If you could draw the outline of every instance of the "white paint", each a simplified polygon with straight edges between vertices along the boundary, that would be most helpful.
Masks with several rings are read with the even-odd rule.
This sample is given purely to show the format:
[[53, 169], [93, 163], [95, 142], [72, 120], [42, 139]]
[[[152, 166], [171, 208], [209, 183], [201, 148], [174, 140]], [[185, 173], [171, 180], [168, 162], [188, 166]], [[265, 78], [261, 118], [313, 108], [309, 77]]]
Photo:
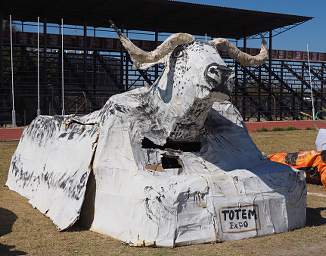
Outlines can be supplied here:
[[[306, 187], [304, 171], [293, 172], [290, 167], [272, 162], [263, 157], [249, 136], [237, 109], [227, 100], [228, 74], [225, 64], [214, 47], [205, 43], [196, 42], [179, 47], [168, 56], [163, 74], [151, 88], [141, 88], [111, 97], [102, 109], [83, 117], [66, 116], [62, 117], [38, 117], [25, 131], [12, 160], [6, 185], [29, 199], [32, 205], [50, 217], [61, 231], [74, 223], [79, 216], [86, 188], [85, 180], [91, 172], [81, 216], [83, 223], [89, 223], [91, 230], [106, 234], [135, 246], [142, 245], [172, 246], [238, 239], [288, 231], [305, 225]], [[254, 204], [259, 213], [256, 226], [241, 232], [223, 232], [224, 224], [218, 215], [221, 209], [239, 208]], [[200, 142], [201, 146], [199, 152], [172, 149], [164, 146], [167, 141], [180, 145], [187, 143]], [[154, 164], [164, 167], [163, 171], [148, 171], [145, 166]], [[54, 175], [50, 184], [43, 178], [38, 183], [37, 178], [50, 173]], [[62, 188], [61, 175], [70, 180], [69, 186]], [[153, 143], [151, 148], [141, 146], [145, 137]], [[71, 196], [78, 191], [78, 198]]]

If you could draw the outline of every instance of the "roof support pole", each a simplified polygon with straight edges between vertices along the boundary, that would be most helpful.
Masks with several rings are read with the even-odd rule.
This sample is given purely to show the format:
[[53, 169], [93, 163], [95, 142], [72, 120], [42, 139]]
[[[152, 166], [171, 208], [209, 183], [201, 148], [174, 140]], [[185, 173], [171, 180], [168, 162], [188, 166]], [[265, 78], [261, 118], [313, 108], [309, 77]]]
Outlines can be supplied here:
[[[297, 120], [297, 116], [295, 97], [294, 93], [291, 94], [292, 102], [291, 110], [292, 118], [293, 120]], [[289, 66], [286, 63], [285, 64], [283, 60], [283, 67], [287, 68]], [[297, 88], [294, 88], [295, 91], [297, 95], [300, 95], [298, 92]], [[301, 99], [302, 101], [301, 95], [299, 101]], [[292, 89], [292, 84], [291, 87]]]
[[65, 96], [64, 79], [64, 27], [63, 18], [61, 18], [61, 84], [62, 104], [62, 115], [65, 115], [65, 101], [64, 96]]
[[38, 27], [37, 36], [37, 115], [38, 117], [41, 113], [40, 106], [40, 19], [41, 18], [37, 17], [37, 29]]
[[[159, 66], [157, 63], [155, 66], [155, 81], [158, 77]], [[154, 34], [155, 40], [155, 45], [157, 48], [158, 44], [158, 31], [155, 31], [155, 36]]]
[[[243, 81], [242, 85], [243, 89], [242, 100], [242, 112], [243, 118], [246, 122], [246, 94], [247, 78], [246, 69], [243, 68], [242, 70], [243, 74]], [[246, 35], [243, 39], [243, 51], [246, 52], [247, 48], [247, 40]]]
[[0, 88], [2, 87], [3, 79], [3, 48], [2, 50], [3, 42], [3, 27], [4, 23], [3, 21], [3, 17], [0, 13]]
[[[314, 86], [312, 82], [311, 70], [310, 59], [310, 53], [309, 48], [307, 43], [307, 50], [308, 64], [309, 80], [310, 89], [310, 93], [312, 112], [312, 118], [314, 122], [315, 120], [315, 109], [314, 96], [313, 89], [314, 91]], [[303, 78], [304, 80], [304, 77]]]
[[85, 22], [83, 25], [83, 89], [86, 90], [87, 86], [87, 26]]
[[261, 116], [261, 88], [262, 78], [262, 74], [261, 65], [259, 68], [259, 76], [258, 91], [258, 112], [257, 121], [260, 122]]
[[270, 122], [272, 119], [272, 90], [273, 92], [272, 83], [272, 48], [272, 30], [270, 30], [269, 33], [269, 68], [269, 73], [268, 78], [270, 90], [269, 89], [268, 104], [268, 115]]
[[13, 58], [13, 46], [12, 29], [12, 15], [10, 15], [9, 18], [10, 37], [10, 53], [11, 71], [11, 83], [12, 101], [12, 127], [16, 127], [16, 118], [15, 105], [15, 101], [14, 84], [14, 75]]
[[[303, 112], [304, 112], [303, 106], [304, 96], [304, 85], [303, 80], [301, 81], [300, 92], [301, 99], [300, 102], [300, 111]], [[305, 78], [304, 67], [305, 63], [304, 60], [301, 64], [301, 75], [302, 79], [306, 79]]]
[[323, 100], [322, 100], [324, 96], [324, 84], [326, 80], [325, 76], [324, 78], [325, 67], [324, 63], [322, 63], [321, 68], [321, 75], [322, 79], [321, 84], [320, 102], [320, 111], [324, 110], [323, 109]]
[[[52, 90], [52, 84], [50, 89], [48, 86], [47, 65], [47, 21], [45, 18], [43, 21], [43, 51], [42, 70], [42, 83], [46, 86], [44, 87], [48, 89], [46, 90]], [[50, 98], [51, 97], [47, 96], [47, 101], [49, 105], [49, 107], [48, 114], [51, 115], [53, 110], [53, 104], [52, 104], [54, 99], [50, 99]], [[49, 95], [49, 93], [47, 94]]]
[[238, 95], [239, 77], [238, 79], [239, 74], [238, 74], [239, 72], [238, 71], [239, 67], [238, 69], [238, 64], [235, 60], [234, 64], [235, 62], [235, 81], [234, 96], [234, 100], [236, 107], [240, 107], [238, 105]]
[[[238, 89], [239, 83], [239, 76], [238, 78], [239, 74], [238, 69], [239, 69], [238, 62], [234, 60], [233, 59], [234, 63], [235, 77], [234, 98], [234, 102], [236, 107], [239, 108], [238, 103], [238, 93], [239, 87]], [[238, 40], [236, 40], [236, 45], [238, 48]]]
[[[124, 52], [122, 44], [120, 42], [120, 83], [119, 88], [120, 86], [120, 91], [124, 91], [124, 63]], [[121, 30], [122, 34], [124, 31], [122, 28]], [[127, 57], [125, 59], [125, 61], [127, 61]], [[125, 56], [127, 56], [127, 53], [126, 54]]]
[[[129, 60], [127, 52], [125, 55], [125, 84], [124, 89], [126, 92], [129, 88]], [[128, 34], [128, 30], [126, 30], [126, 33], [127, 37], [129, 36]]]
[[[93, 85], [93, 94], [95, 97], [96, 89], [96, 85], [97, 69], [97, 65], [96, 65], [97, 63], [96, 58], [97, 52], [94, 48], [93, 53], [93, 77], [92, 81]], [[93, 39], [95, 42], [96, 34], [96, 29], [94, 26], [94, 30]]]
[[[282, 106], [283, 98], [283, 86], [280, 87], [279, 104], [279, 113], [280, 119], [282, 122], [283, 118], [283, 104]], [[283, 78], [284, 80], [284, 62], [282, 59], [281, 64], [281, 80], [284, 81]]]

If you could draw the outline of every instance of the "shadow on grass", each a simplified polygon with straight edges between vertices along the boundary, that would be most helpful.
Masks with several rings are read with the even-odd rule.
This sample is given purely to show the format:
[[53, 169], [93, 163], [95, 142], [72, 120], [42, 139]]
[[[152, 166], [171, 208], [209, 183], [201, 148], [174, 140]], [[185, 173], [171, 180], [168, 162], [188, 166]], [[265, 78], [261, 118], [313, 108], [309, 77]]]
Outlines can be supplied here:
[[306, 226], [318, 226], [326, 224], [326, 218], [322, 216], [321, 217], [321, 212], [325, 210], [326, 210], [326, 207], [315, 208], [311, 208], [307, 207], [306, 210]]
[[[0, 237], [11, 232], [12, 232], [12, 227], [17, 218], [17, 217], [14, 213], [9, 210], [0, 207]], [[15, 246], [13, 245], [9, 245], [1, 244], [0, 242], [0, 255], [16, 256], [17, 255], [26, 255], [27, 253], [23, 251], [21, 251], [15, 250]]]

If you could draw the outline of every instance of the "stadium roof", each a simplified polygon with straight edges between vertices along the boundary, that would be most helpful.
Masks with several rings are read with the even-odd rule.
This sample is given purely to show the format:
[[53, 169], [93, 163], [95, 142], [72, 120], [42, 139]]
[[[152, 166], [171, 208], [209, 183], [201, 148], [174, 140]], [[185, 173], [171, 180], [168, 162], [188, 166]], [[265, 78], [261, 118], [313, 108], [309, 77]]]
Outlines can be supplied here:
[[55, 23], [60, 23], [60, 19], [64, 18], [65, 24], [81, 25], [86, 24], [90, 26], [101, 27], [108, 27], [108, 20], [112, 19], [119, 27], [127, 29], [166, 32], [187, 32], [196, 35], [202, 35], [217, 36], [231, 38], [240, 38], [244, 36], [250, 36], [275, 29], [284, 28], [297, 25], [311, 19], [311, 17], [255, 11], [198, 4], [163, 0], [84, 0], [58, 0], [54, 1], [50, 0], [46, 1], [42, 0], [28, 0], [24, 1], [16, 0], [1, 1], [0, 6], [0, 11], [5, 18], [8, 14], [13, 14], [13, 19], [20, 20], [35, 21], [37, 16], [42, 18], [46, 18], [48, 22]]

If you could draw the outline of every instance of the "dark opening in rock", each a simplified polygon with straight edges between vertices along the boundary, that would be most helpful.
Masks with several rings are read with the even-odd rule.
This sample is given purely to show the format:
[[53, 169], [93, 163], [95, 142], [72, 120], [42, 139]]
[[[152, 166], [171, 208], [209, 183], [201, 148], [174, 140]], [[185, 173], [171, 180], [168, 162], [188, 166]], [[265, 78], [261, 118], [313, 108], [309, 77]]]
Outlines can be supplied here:
[[179, 162], [179, 157], [177, 156], [173, 156], [163, 155], [161, 159], [161, 161], [163, 169], [180, 168], [182, 168], [182, 166]]
[[147, 148], [158, 149], [162, 150], [169, 149], [180, 150], [184, 152], [199, 152], [201, 148], [201, 143], [199, 142], [190, 142], [174, 141], [168, 140], [163, 146], [159, 145], [156, 144], [149, 139], [145, 137], [144, 137], [142, 141], [142, 148]]

